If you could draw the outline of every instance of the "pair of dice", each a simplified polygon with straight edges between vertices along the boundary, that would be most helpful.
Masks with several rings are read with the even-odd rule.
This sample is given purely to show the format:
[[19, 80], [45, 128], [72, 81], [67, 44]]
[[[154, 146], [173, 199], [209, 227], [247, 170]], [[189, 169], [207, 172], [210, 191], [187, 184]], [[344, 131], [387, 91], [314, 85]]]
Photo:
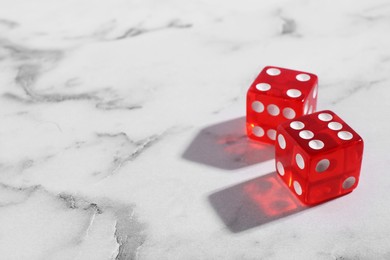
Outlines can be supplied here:
[[303, 203], [313, 205], [347, 194], [358, 186], [363, 150], [363, 140], [355, 131], [333, 112], [328, 110], [316, 112], [318, 88], [318, 77], [310, 73], [276, 67], [265, 67], [252, 84], [247, 93], [247, 108], [246, 127], [249, 138], [258, 141], [275, 144], [275, 158], [276, 170], [281, 178]]

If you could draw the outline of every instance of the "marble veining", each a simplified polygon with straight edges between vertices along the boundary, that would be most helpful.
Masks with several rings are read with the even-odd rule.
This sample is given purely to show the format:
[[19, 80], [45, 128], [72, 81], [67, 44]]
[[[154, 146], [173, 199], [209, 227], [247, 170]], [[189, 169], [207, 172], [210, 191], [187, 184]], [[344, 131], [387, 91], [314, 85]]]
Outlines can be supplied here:
[[[52, 194], [40, 186], [36, 186], [16, 188], [8, 185], [1, 185], [0, 191], [2, 195], [1, 207], [2, 215], [3, 231], [12, 232], [13, 229], [24, 228], [28, 234], [20, 233], [11, 238], [2, 237], [3, 253], [9, 253], [10, 258], [15, 257], [13, 250], [21, 250], [16, 258], [34, 258], [49, 259], [65, 257], [71, 257], [76, 259], [95, 258], [101, 258], [100, 254], [105, 253], [116, 259], [135, 259], [138, 251], [144, 241], [144, 224], [139, 222], [131, 205], [118, 205], [114, 202], [104, 199], [96, 203], [99, 199], [95, 198], [96, 202], [90, 202], [80, 197], [64, 193]], [[16, 219], [6, 221], [4, 214], [12, 214]], [[63, 245], [68, 247], [66, 252], [57, 246]], [[12, 242], [19, 242], [13, 245]], [[20, 248], [26, 245], [24, 249]], [[94, 248], [101, 246], [103, 248]]]
[[[386, 0], [329, 2], [310, 0], [288, 1], [177, 1], [137, 0], [91, 1], [4, 0], [0, 4], [0, 255], [2, 259], [305, 259], [390, 259], [390, 180], [388, 166], [390, 92], [388, 88], [390, 81], [390, 3]], [[282, 185], [275, 172], [273, 146], [250, 142], [245, 135], [245, 98], [247, 89], [260, 70], [267, 64], [312, 72], [319, 76], [318, 108], [334, 110], [365, 139], [365, 150], [359, 187], [347, 196], [310, 208], [303, 205]]]

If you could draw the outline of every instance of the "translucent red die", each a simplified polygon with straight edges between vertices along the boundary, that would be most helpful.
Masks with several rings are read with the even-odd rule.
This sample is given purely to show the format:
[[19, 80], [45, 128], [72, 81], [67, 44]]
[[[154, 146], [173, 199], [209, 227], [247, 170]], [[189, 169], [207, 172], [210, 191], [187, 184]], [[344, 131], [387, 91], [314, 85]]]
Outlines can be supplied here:
[[303, 202], [310, 205], [317, 204], [348, 193], [355, 189], [358, 185], [360, 173], [363, 151], [363, 139], [349, 126], [339, 117], [331, 111], [327, 110], [307, 115], [291, 120], [285, 122], [278, 126], [277, 131], [277, 142], [275, 146], [275, 159], [277, 172], [282, 179], [297, 196]]
[[273, 144], [276, 136], [276, 129], [279, 124], [287, 120], [293, 119], [300, 116], [314, 112], [317, 104], [318, 80], [317, 76], [311, 73], [276, 67], [266, 66], [260, 73], [251, 85], [247, 93], [247, 103], [246, 107], [247, 111], [246, 123], [247, 129], [247, 135], [252, 139]]

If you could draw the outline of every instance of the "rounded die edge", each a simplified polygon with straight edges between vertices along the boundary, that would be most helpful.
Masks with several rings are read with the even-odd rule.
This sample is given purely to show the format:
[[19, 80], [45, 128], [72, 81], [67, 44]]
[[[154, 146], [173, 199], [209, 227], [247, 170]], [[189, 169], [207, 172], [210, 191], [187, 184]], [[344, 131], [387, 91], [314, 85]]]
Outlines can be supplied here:
[[[284, 128], [288, 126], [288, 125], [289, 124], [285, 125], [285, 122], [281, 124], [276, 128], [276, 132], [275, 149], [277, 149], [283, 151], [290, 150], [292, 149], [292, 145], [296, 145], [297, 143], [293, 141], [291, 141], [292, 138], [289, 132]], [[280, 144], [279, 142], [281, 141], [282, 143]]]
[[[259, 75], [264, 73], [265, 75], [272, 76], [277, 76], [282, 74], [285, 69], [278, 66], [268, 65], [266, 65], [261, 71]], [[274, 75], [267, 74], [269, 73], [273, 74], [271, 72], [271, 70], [274, 70], [274, 73], [275, 71]], [[279, 74], [275, 74], [277, 72], [279, 72]]]

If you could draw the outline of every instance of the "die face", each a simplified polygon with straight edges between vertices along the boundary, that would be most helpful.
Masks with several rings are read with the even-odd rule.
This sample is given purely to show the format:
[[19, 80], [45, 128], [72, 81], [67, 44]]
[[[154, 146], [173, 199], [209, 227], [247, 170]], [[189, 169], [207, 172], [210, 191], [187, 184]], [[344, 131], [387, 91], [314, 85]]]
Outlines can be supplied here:
[[[332, 111], [326, 110], [303, 116], [291, 122], [286, 122], [281, 125], [287, 132], [297, 143], [312, 158], [319, 154], [323, 154], [337, 149], [338, 150], [344, 149], [359, 144], [363, 145], [363, 140], [354, 130]], [[304, 127], [295, 130], [293, 126], [298, 124]]]
[[294, 165], [292, 155], [294, 153], [295, 147], [293, 144], [294, 140], [286, 133], [285, 129], [278, 128], [277, 139], [275, 147], [275, 157], [276, 169], [278, 174], [290, 188], [292, 184], [293, 174], [295, 172], [293, 168], [297, 165]]
[[298, 117], [316, 110], [318, 89], [317, 85], [318, 81], [317, 76], [311, 73], [298, 71], [277, 67], [268, 67], [264, 68], [249, 88], [247, 95], [247, 127], [249, 137], [253, 139], [271, 143], [275, 142], [267, 136], [261, 137], [252, 134], [253, 127], [258, 126], [268, 129], [275, 130], [278, 125], [284, 121]]
[[287, 120], [292, 119], [298, 116], [303, 115], [304, 105], [302, 101], [296, 100], [292, 100], [275, 96], [267, 96], [261, 93], [249, 91], [247, 97], [247, 115], [248, 119], [254, 122], [263, 122], [271, 127], [276, 128], [281, 123]]
[[306, 204], [314, 205], [331, 199], [337, 197], [338, 197], [350, 192], [350, 191], [346, 192], [341, 189], [342, 182], [340, 177], [336, 177], [334, 178], [330, 178], [325, 181], [319, 182], [314, 183], [308, 186], [307, 195], [304, 199]]
[[[284, 167], [284, 175], [281, 176], [284, 181], [297, 196], [304, 202], [308, 204], [316, 204], [349, 193], [357, 186], [359, 178], [363, 151], [363, 140], [356, 132], [334, 113], [330, 111], [322, 111], [310, 115], [304, 116], [293, 121], [287, 122], [280, 125], [277, 130], [277, 143], [275, 147], [276, 157], [276, 167], [280, 161]], [[298, 182], [302, 190], [301, 195], [296, 192], [294, 185], [294, 181]], [[283, 141], [280, 145], [279, 140]]]
[[312, 98], [316, 98], [318, 91], [313, 88], [317, 86], [318, 80], [316, 75], [311, 73], [299, 71], [283, 68], [271, 66], [267, 66], [262, 70], [258, 76], [254, 81], [248, 90], [256, 93], [260, 93], [266, 96], [273, 96], [279, 98], [299, 101], [301, 102], [310, 98], [310, 93]]
[[250, 138], [254, 140], [259, 141], [266, 143], [274, 144], [276, 136], [276, 129], [267, 125], [262, 124], [248, 123], [246, 125], [247, 130], [247, 134]]

